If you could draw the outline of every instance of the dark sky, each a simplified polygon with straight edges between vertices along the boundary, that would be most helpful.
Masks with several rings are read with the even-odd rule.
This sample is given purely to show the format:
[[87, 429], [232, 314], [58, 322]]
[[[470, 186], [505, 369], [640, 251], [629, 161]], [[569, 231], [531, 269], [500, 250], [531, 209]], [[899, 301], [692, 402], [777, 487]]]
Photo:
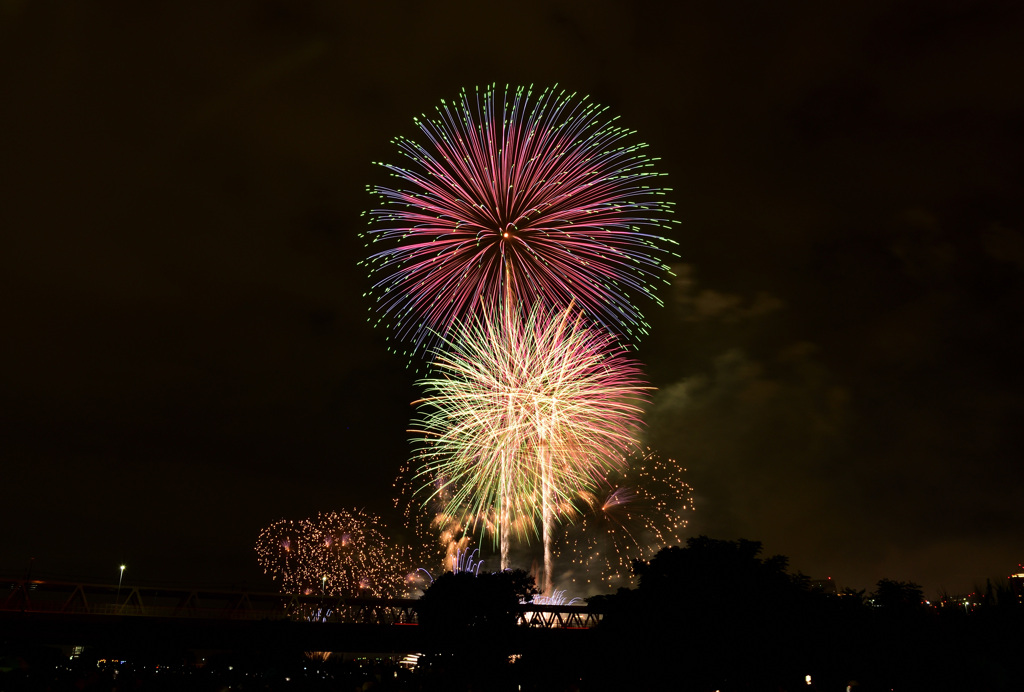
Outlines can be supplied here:
[[676, 192], [680, 260], [664, 307], [646, 310], [654, 329], [638, 352], [658, 390], [648, 417], [647, 443], [686, 466], [697, 501], [690, 533], [764, 541], [766, 553], [789, 555], [792, 569], [862, 589], [887, 576], [957, 593], [989, 577], [1003, 578], [1023, 560], [1024, 270], [1024, 10], [1015, 2], [758, 3], [585, 1], [344, 3], [335, 1], [91, 3], [0, 0], [0, 451], [3, 485], [0, 574], [22, 575], [33, 557], [36, 574], [113, 581], [123, 560], [128, 581], [265, 585], [252, 548], [261, 526], [354, 506], [388, 513], [392, 481], [406, 454], [414, 375], [367, 323], [360, 212], [374, 205], [364, 186], [387, 180], [372, 160], [398, 161], [390, 137], [415, 134], [412, 119], [465, 87], [490, 83], [561, 85], [607, 105], [648, 142]]

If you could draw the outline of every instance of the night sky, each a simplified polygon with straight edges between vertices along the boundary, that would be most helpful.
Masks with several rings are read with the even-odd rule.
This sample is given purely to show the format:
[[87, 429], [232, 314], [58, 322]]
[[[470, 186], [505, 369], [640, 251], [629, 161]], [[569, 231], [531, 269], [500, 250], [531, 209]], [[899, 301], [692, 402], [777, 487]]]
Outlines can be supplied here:
[[387, 330], [370, 328], [360, 213], [375, 205], [364, 186], [389, 180], [371, 161], [399, 161], [391, 137], [417, 134], [412, 119], [465, 87], [493, 83], [559, 85], [603, 103], [640, 134], [676, 192], [679, 256], [663, 308], [643, 305], [653, 330], [637, 352], [657, 388], [644, 442], [687, 467], [696, 507], [688, 535], [762, 540], [767, 554], [786, 554], [793, 570], [869, 590], [882, 577], [918, 582], [928, 594], [966, 592], [989, 577], [1004, 579], [1024, 558], [1024, 367], [1024, 50], [1024, 10], [1015, 2], [764, 3], [580, 1], [347, 3], [324, 0], [263, 2], [85, 3], [0, 0], [0, 456], [2, 467], [0, 576], [33, 575], [114, 582], [123, 561], [126, 582], [240, 585], [271, 590], [252, 549], [260, 529], [273, 521], [357, 506], [392, 518], [392, 483], [405, 457], [416, 374], [386, 349]]

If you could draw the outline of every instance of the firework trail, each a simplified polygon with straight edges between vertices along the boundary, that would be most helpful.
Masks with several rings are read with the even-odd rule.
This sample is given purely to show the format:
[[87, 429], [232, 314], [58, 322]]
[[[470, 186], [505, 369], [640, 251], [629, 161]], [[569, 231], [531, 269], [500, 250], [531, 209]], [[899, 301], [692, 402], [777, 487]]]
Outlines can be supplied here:
[[369, 269], [378, 324], [389, 323], [401, 341], [410, 341], [414, 352], [430, 345], [461, 321], [482, 312], [491, 314], [502, 301], [557, 310], [574, 303], [579, 311], [632, 344], [647, 332], [648, 324], [628, 296], [639, 295], [660, 304], [654, 290], [668, 272], [669, 241], [658, 234], [673, 225], [672, 210], [644, 144], [632, 142], [635, 132], [616, 125], [606, 108], [563, 90], [489, 87], [471, 93], [463, 90], [457, 103], [442, 102], [434, 116], [415, 120], [425, 140], [424, 145], [402, 136], [393, 140], [406, 160], [405, 166], [381, 163], [398, 182], [396, 187], [370, 187], [383, 206], [368, 213], [370, 229], [363, 235], [373, 252], [363, 264]]
[[[398, 492], [393, 504], [404, 513], [406, 527], [413, 531], [417, 539], [410, 549], [415, 564], [423, 566], [417, 572], [437, 573], [467, 571], [462, 568], [462, 560], [480, 550], [472, 548], [476, 534], [482, 527], [483, 533], [497, 535], [499, 530], [499, 514], [489, 509], [475, 515], [466, 507], [453, 504], [453, 488], [442, 479], [433, 478], [429, 469], [424, 468], [417, 474], [412, 471], [411, 465], [404, 465], [393, 485]], [[532, 517], [517, 515], [505, 535], [524, 535], [534, 528]]]
[[264, 571], [280, 582], [282, 593], [299, 595], [396, 597], [405, 595], [407, 567], [403, 551], [390, 544], [378, 528], [382, 524], [379, 518], [359, 510], [319, 513], [316, 518], [295, 521], [282, 519], [263, 529], [256, 543], [257, 560]]
[[577, 605], [583, 600], [578, 597], [574, 597], [570, 598], [566, 596], [566, 591], [561, 589], [555, 589], [550, 596], [541, 595], [533, 596], [531, 603], [537, 605], [552, 605], [557, 606], [570, 605]]
[[587, 577], [573, 578], [574, 583], [593, 582], [606, 589], [631, 585], [632, 565], [636, 559], [648, 559], [661, 548], [682, 543], [681, 533], [686, 527], [693, 508], [692, 489], [683, 478], [686, 469], [670, 459], [664, 459], [649, 449], [629, 455], [624, 466], [609, 473], [601, 489], [583, 492], [579, 504], [582, 513], [567, 525], [556, 546], [560, 556], [566, 556], [573, 567], [580, 567]]
[[417, 402], [422, 416], [416, 421], [414, 457], [424, 465], [420, 475], [432, 497], [446, 496], [445, 514], [491, 518], [490, 534], [499, 536], [503, 569], [507, 567], [510, 534], [515, 526], [535, 528], [539, 519], [545, 555], [545, 577], [550, 587], [551, 545], [554, 516], [571, 510], [571, 501], [582, 491], [595, 487], [634, 445], [647, 392], [639, 367], [606, 331], [590, 328], [571, 307], [552, 315], [537, 307], [510, 320], [506, 309], [490, 311], [461, 325], [437, 350], [434, 375], [419, 381], [427, 396]]
[[394, 485], [398, 493], [394, 500], [395, 507], [404, 513], [406, 527], [414, 532], [416, 539], [412, 548], [413, 562], [431, 573], [437, 572], [456, 571], [459, 557], [467, 553], [473, 540], [472, 531], [474, 527], [487, 523], [487, 517], [472, 516], [465, 508], [458, 508], [450, 514], [451, 493], [442, 480], [428, 478], [426, 472], [417, 476], [409, 463], [401, 468]]
[[[485, 560], [479, 557], [480, 553], [478, 548], [471, 551], [457, 551], [453, 559], [451, 569], [446, 570], [446, 572], [459, 573], [468, 573], [478, 576]], [[427, 582], [427, 587], [435, 581], [433, 574], [427, 569], [422, 567], [417, 570], [415, 574], [411, 575], [409, 581], [423, 582]]]

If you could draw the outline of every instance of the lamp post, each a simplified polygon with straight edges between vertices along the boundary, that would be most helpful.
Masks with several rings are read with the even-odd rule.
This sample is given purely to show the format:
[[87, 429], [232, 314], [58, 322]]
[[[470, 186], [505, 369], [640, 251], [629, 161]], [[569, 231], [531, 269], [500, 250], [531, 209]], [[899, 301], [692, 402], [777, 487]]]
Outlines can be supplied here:
[[120, 570], [118, 587], [117, 594], [115, 598], [115, 603], [119, 602], [119, 596], [122, 582], [123, 578], [123, 574], [126, 567], [126, 565], [122, 564], [120, 566]]

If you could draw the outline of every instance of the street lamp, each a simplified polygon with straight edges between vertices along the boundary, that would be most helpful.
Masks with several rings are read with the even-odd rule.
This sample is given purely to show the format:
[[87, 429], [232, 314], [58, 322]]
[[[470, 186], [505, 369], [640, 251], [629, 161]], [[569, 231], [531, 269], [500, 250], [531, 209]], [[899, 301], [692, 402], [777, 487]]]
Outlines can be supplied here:
[[123, 574], [126, 567], [126, 565], [122, 564], [120, 566], [120, 571], [118, 587], [117, 594], [115, 600], [115, 602], [119, 601], [119, 595], [123, 578]]

